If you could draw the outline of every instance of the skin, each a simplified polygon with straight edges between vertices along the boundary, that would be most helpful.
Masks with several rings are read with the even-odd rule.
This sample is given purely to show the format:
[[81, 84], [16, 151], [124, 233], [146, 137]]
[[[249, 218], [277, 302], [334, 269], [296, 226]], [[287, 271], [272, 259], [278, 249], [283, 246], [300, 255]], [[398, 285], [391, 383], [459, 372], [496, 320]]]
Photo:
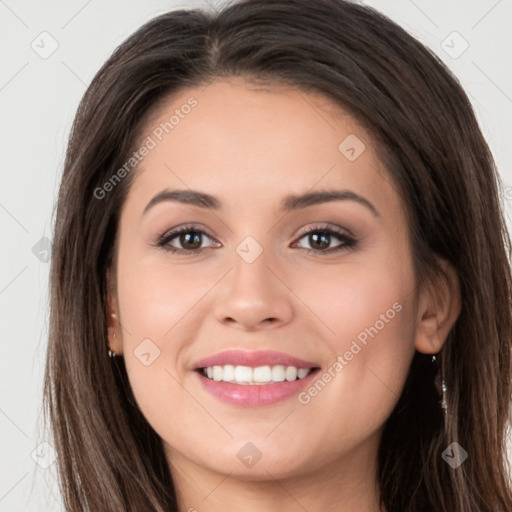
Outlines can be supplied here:
[[[238, 79], [215, 81], [207, 87], [190, 88], [169, 99], [148, 123], [144, 139], [192, 96], [199, 103], [141, 162], [121, 214], [116, 265], [112, 271], [109, 304], [111, 350], [123, 355], [133, 391], [141, 411], [163, 440], [183, 511], [266, 511], [339, 510], [346, 512], [377, 511], [376, 456], [382, 428], [400, 396], [414, 351], [438, 353], [461, 309], [457, 275], [445, 264], [451, 286], [434, 285], [435, 293], [417, 290], [404, 206], [374, 148], [370, 135], [351, 117], [321, 96], [278, 86], [265, 89]], [[402, 308], [306, 406], [295, 397], [264, 407], [238, 407], [221, 402], [203, 389], [192, 367], [195, 362], [226, 349], [278, 350], [319, 364], [324, 371], [349, 349], [358, 334], [374, 324], [397, 302]], [[327, 189], [347, 189], [364, 197], [377, 209], [378, 216], [354, 200], [331, 201], [286, 214], [278, 212], [283, 196]], [[330, 254], [306, 252], [315, 242], [302, 232], [328, 222], [355, 235], [357, 246]], [[205, 230], [200, 253], [178, 255], [153, 246], [158, 237], [174, 228], [192, 223]], [[215, 195], [222, 205], [216, 211], [170, 201], [157, 204], [143, 215], [147, 203], [163, 189], [193, 189]], [[254, 238], [264, 251], [253, 263], [247, 263], [235, 250], [248, 235]], [[352, 162], [337, 147], [350, 134], [355, 134], [367, 148]], [[133, 352], [145, 338], [159, 348], [161, 354], [147, 367]], [[246, 467], [236, 455], [249, 440], [263, 456], [253, 467]], [[342, 241], [332, 234], [328, 248], [338, 247]], [[183, 249], [177, 236], [171, 245]]]

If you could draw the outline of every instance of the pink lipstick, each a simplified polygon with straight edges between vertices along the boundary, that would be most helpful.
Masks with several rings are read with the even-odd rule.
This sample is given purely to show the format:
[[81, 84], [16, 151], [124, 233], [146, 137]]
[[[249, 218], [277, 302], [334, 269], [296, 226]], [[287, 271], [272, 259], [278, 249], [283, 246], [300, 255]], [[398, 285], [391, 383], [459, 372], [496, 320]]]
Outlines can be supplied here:
[[196, 363], [194, 367], [204, 389], [222, 401], [238, 406], [253, 407], [268, 405], [279, 402], [299, 393], [303, 389], [310, 384], [319, 367], [317, 363], [298, 358], [281, 352], [273, 351], [257, 351], [229, 350], [211, 356]]

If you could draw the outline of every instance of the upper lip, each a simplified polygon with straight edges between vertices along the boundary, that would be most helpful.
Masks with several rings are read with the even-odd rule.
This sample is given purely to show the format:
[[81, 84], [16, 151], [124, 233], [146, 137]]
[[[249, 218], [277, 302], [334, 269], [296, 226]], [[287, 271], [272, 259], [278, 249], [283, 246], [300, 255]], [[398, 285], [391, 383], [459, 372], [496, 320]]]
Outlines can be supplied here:
[[280, 365], [287, 366], [294, 366], [298, 368], [317, 368], [318, 364], [301, 359], [279, 351], [267, 350], [250, 351], [244, 350], [234, 349], [220, 352], [197, 362], [194, 366], [194, 369], [198, 369], [217, 365], [221, 366], [229, 364], [236, 366], [246, 366], [253, 367], [269, 365], [270, 366]]

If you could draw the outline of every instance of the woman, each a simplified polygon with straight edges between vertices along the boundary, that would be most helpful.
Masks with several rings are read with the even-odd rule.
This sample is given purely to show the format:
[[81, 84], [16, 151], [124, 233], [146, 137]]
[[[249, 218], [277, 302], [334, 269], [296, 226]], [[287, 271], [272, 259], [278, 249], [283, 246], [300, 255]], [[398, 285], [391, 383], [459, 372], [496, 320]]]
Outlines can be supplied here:
[[510, 416], [511, 324], [510, 244], [499, 202], [498, 174], [466, 94], [440, 60], [389, 19], [370, 8], [344, 1], [300, 0], [265, 2], [246, 0], [228, 5], [218, 12], [176, 10], [149, 21], [118, 48], [94, 78], [81, 103], [72, 129], [58, 201], [51, 271], [51, 325], [44, 393], [55, 438], [62, 489], [67, 511], [302, 510], [475, 512], [512, 510], [512, 496], [505, 458], [506, 426]]

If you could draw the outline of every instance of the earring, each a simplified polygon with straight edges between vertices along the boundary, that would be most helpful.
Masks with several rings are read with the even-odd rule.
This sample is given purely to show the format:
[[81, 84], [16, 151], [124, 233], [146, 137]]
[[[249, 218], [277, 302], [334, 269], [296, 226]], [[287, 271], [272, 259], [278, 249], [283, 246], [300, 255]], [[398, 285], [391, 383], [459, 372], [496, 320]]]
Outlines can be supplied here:
[[[117, 357], [117, 354], [109, 348], [108, 353], [108, 354], [110, 358], [113, 358]], [[117, 338], [116, 337], [115, 331], [112, 335], [113, 338]]]
[[439, 365], [438, 365], [436, 356], [432, 354], [432, 363], [436, 365], [437, 373], [435, 378], [434, 383], [438, 392], [442, 397], [441, 406], [446, 416], [447, 413], [447, 408], [446, 395], [447, 387], [445, 383], [444, 378], [441, 377], [440, 372]]

